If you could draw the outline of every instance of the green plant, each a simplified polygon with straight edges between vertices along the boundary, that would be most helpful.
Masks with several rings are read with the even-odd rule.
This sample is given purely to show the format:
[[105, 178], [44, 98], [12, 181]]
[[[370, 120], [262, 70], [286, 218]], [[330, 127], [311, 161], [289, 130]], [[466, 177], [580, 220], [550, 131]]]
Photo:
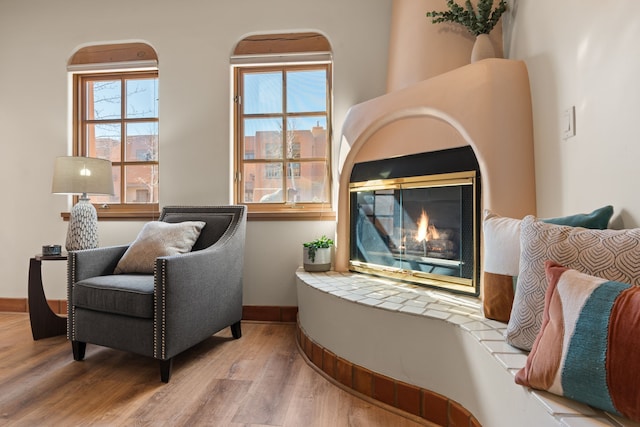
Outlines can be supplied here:
[[311, 261], [315, 263], [315, 258], [316, 250], [322, 248], [329, 248], [335, 244], [333, 240], [323, 235], [323, 236], [312, 241], [304, 243], [303, 244], [304, 247], [308, 248], [308, 256]]
[[425, 16], [433, 18], [432, 23], [450, 22], [462, 25], [475, 36], [482, 34], [489, 34], [491, 30], [495, 27], [501, 16], [506, 11], [507, 5], [505, 0], [500, 0], [495, 10], [492, 11], [493, 5], [493, 0], [478, 0], [476, 13], [470, 0], [465, 0], [465, 7], [461, 6], [454, 0], [448, 0], [447, 3], [449, 10], [442, 12], [435, 11], [427, 12]]

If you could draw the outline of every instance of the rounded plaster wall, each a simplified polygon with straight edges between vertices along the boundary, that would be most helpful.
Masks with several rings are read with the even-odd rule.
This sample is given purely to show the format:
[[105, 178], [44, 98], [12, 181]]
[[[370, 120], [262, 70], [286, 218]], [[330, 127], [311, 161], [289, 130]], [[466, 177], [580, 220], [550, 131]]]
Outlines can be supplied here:
[[[391, 92], [465, 65], [470, 62], [471, 52], [475, 39], [465, 28], [459, 25], [448, 23], [433, 24], [430, 18], [426, 18], [426, 12], [435, 10], [440, 11], [446, 10], [446, 2], [442, 0], [394, 0], [392, 10], [387, 83], [387, 92]], [[491, 40], [497, 57], [502, 57], [502, 27], [500, 21], [489, 36]], [[471, 4], [476, 5], [478, 0], [473, 0]]]
[[[368, 138], [367, 142], [358, 153], [358, 162], [379, 160], [382, 153], [392, 150], [394, 146], [401, 144], [407, 147], [406, 154], [418, 154], [424, 149], [426, 135], [430, 139], [429, 150], [432, 151], [469, 145], [457, 130], [448, 123], [432, 116], [425, 115], [417, 117], [406, 117], [390, 123], [379, 129]], [[411, 150], [408, 147], [416, 147]]]
[[359, 304], [316, 289], [298, 279], [297, 287], [299, 307], [299, 322], [310, 339], [344, 359], [377, 373], [436, 392], [463, 405], [484, 425], [498, 427], [513, 426], [516, 421], [522, 426], [533, 426], [549, 425], [549, 415], [535, 399], [531, 399], [526, 388], [515, 386], [513, 375], [497, 363], [493, 358], [469, 332], [449, 322]]
[[[482, 185], [481, 206], [506, 216], [520, 217], [536, 213], [532, 119], [528, 75], [523, 62], [500, 59], [488, 59], [468, 65], [352, 107], [345, 120], [343, 131], [344, 141], [350, 147], [342, 162], [338, 200], [336, 270], [345, 271], [348, 267], [349, 229], [349, 181], [353, 165], [361, 161], [387, 158], [469, 145], [473, 148], [480, 166]], [[398, 131], [399, 137], [393, 137], [391, 130]]]

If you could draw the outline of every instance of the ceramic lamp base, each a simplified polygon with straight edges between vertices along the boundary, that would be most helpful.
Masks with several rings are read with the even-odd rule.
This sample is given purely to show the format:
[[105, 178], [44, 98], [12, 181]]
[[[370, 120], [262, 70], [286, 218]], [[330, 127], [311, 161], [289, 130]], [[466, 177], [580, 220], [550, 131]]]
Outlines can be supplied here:
[[94, 206], [90, 203], [89, 199], [83, 197], [71, 208], [66, 242], [65, 246], [67, 251], [90, 249], [98, 247], [98, 237], [97, 214]]

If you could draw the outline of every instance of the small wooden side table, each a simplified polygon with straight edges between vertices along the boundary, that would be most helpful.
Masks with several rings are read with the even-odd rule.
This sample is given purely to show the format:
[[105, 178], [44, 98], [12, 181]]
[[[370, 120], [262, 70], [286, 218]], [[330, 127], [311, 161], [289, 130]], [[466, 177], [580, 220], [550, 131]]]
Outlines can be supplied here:
[[44, 292], [41, 267], [42, 261], [67, 261], [67, 255], [45, 256], [39, 254], [30, 259], [28, 286], [28, 301], [30, 320], [33, 338], [35, 340], [60, 335], [66, 334], [67, 328], [67, 318], [56, 314], [52, 311], [47, 302]]

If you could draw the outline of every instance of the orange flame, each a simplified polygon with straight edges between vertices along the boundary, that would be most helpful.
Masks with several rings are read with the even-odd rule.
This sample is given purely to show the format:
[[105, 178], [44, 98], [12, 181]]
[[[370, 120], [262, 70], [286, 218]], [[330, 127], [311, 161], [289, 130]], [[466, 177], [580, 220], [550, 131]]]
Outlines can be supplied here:
[[429, 218], [427, 214], [426, 214], [424, 210], [423, 209], [420, 218], [418, 222], [418, 230], [416, 235], [416, 239], [419, 243], [420, 242], [424, 240], [427, 240], [428, 229], [429, 223]]
[[440, 239], [440, 234], [434, 225], [429, 225], [428, 233], [427, 236], [427, 240], [435, 240]]
[[429, 223], [429, 217], [423, 209], [420, 218], [418, 222], [418, 230], [415, 239], [419, 242], [423, 241], [427, 241], [435, 239], [439, 239], [440, 235], [438, 231], [435, 226]]

